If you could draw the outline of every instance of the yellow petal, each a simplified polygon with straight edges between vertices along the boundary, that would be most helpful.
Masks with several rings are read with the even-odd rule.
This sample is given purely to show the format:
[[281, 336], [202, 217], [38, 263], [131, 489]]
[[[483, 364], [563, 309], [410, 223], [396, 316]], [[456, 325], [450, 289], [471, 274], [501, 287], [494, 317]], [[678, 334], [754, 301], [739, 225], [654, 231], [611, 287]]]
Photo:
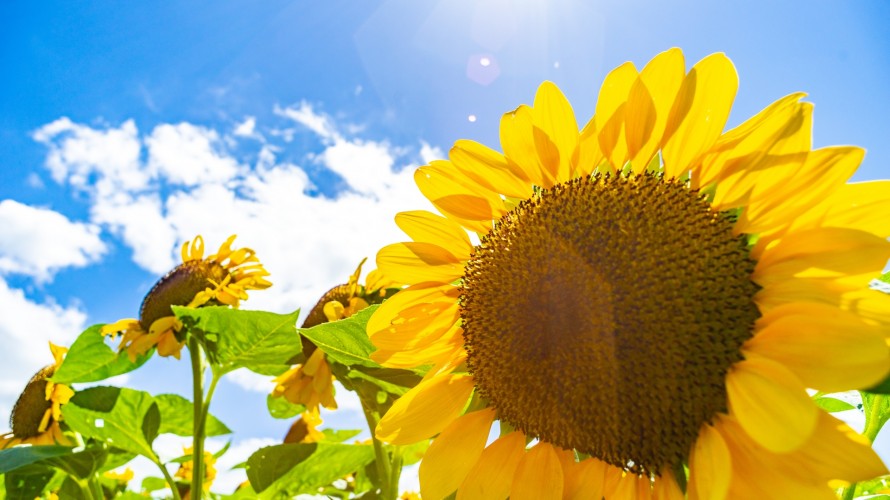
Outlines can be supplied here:
[[388, 245], [379, 250], [376, 260], [378, 268], [387, 276], [396, 281], [408, 283], [429, 282], [450, 283], [463, 275], [463, 265], [460, 259], [450, 252], [440, 246], [430, 243], [406, 242]]
[[597, 101], [595, 116], [595, 129], [597, 130], [599, 147], [603, 154], [611, 163], [614, 169], [620, 171], [627, 159], [627, 144], [624, 138], [625, 130], [624, 124], [626, 103], [632, 87], [638, 76], [635, 66], [630, 62], [626, 62], [609, 73], [601, 86]]
[[433, 203], [436, 208], [444, 214], [452, 216], [460, 223], [469, 229], [476, 232], [486, 232], [491, 226], [492, 220], [499, 219], [506, 211], [502, 201], [497, 195], [470, 181], [454, 169], [450, 162], [440, 161], [433, 161], [431, 165], [419, 168], [415, 173], [414, 178], [417, 185], [422, 194]]
[[436, 366], [448, 364], [450, 360], [465, 354], [461, 327], [454, 325], [434, 341], [411, 349], [403, 347], [397, 350], [390, 350], [380, 349], [370, 354], [371, 359], [384, 366], [396, 368], [412, 368], [423, 365], [432, 364]]
[[690, 456], [690, 483], [695, 493], [689, 497], [695, 499], [721, 500], [727, 497], [731, 475], [731, 461], [728, 447], [718, 431], [706, 422], [701, 429]]
[[425, 453], [419, 469], [419, 475], [422, 497], [429, 500], [439, 500], [445, 498], [460, 486], [481, 455], [486, 443], [495, 414], [494, 409], [485, 409], [469, 413], [458, 418], [445, 428]]
[[599, 136], [596, 129], [596, 120], [593, 116], [584, 127], [579, 136], [578, 143], [572, 157], [575, 163], [572, 167], [573, 175], [576, 177], [590, 176], [603, 160], [603, 155], [599, 148]]
[[432, 243], [448, 251], [459, 260], [468, 260], [473, 247], [465, 230], [453, 221], [427, 211], [410, 211], [397, 214], [395, 218], [396, 223], [410, 238], [416, 242]]
[[661, 475], [655, 479], [653, 487], [652, 500], [684, 500], [685, 496], [683, 492], [680, 488], [674, 476], [673, 471], [667, 469], [662, 471]]
[[771, 310], [768, 314], [775, 319], [766, 323], [765, 318], [760, 318], [764, 324], [755, 337], [746, 342], [744, 350], [779, 362], [795, 374], [807, 387], [827, 392], [836, 392], [869, 387], [883, 380], [890, 369], [890, 352], [882, 329], [866, 323], [855, 314], [847, 313], [829, 305], [812, 303], [792, 303]]
[[503, 115], [500, 124], [500, 140], [502, 148], [508, 161], [508, 166], [517, 178], [539, 186], [550, 187], [555, 181], [555, 177], [540, 164], [534, 138], [534, 119], [532, 110], [529, 106], [523, 105], [514, 110]]
[[478, 184], [493, 192], [513, 197], [522, 198], [528, 197], [532, 193], [531, 184], [513, 173], [506, 158], [499, 153], [477, 142], [468, 140], [457, 140], [449, 153], [449, 158], [454, 166], [463, 174]]
[[457, 500], [470, 500], [483, 499], [502, 500], [509, 495], [515, 472], [520, 461], [525, 454], [525, 437], [520, 431], [515, 431], [507, 435], [499, 438], [490, 444], [483, 452], [460, 486], [457, 493]]
[[625, 132], [629, 156], [635, 172], [641, 172], [648, 164], [656, 152], [662, 145], [662, 140], [670, 111], [685, 76], [685, 68], [684, 57], [680, 49], [673, 48], [656, 56], [644, 67], [631, 89], [625, 114]]
[[545, 442], [540, 442], [528, 451], [518, 464], [509, 495], [511, 500], [544, 500], [551, 499], [558, 500], [562, 498], [564, 478], [559, 459], [552, 445]]
[[[842, 186], [856, 170], [864, 155], [864, 149], [853, 147], [832, 147], [812, 151], [808, 154], [804, 163], [793, 175], [784, 176], [781, 182], [777, 183], [775, 189], [757, 199], [752, 199], [742, 213], [735, 230], [740, 233], [756, 234], [775, 230], [788, 225], [801, 214], [807, 212]], [[763, 243], [757, 242], [762, 245], [768, 241], [761, 236]]]
[[737, 363], [731, 367], [726, 379], [727, 394], [731, 413], [750, 437], [767, 449], [776, 452], [789, 452], [799, 447], [810, 438], [815, 428], [819, 411], [805, 391], [803, 385], [795, 375], [780, 364], [763, 358], [750, 358]]
[[[572, 156], [575, 151], [579, 135], [578, 126], [571, 105], [557, 86], [551, 82], [545, 81], [539, 87], [536, 93], [532, 110], [534, 126], [545, 135], [542, 139], [539, 134], [535, 136], [538, 155], [545, 167], [558, 182], [563, 182], [569, 180], [572, 166]], [[555, 156], [549, 153], [551, 143], [555, 151]]]
[[804, 471], [803, 476], [827, 478], [845, 481], [849, 483], [863, 481], [888, 474], [888, 469], [871, 445], [867, 438], [857, 433], [846, 424], [826, 413], [820, 411], [817, 427], [812, 438], [799, 450], [800, 459], [795, 458], [793, 462], [800, 465]]
[[570, 462], [562, 461], [565, 484], [563, 495], [564, 500], [580, 500], [590, 498], [602, 498], [604, 489], [605, 475], [607, 464], [595, 458], [591, 458], [575, 463], [572, 451], [567, 454], [573, 458]]
[[686, 76], [677, 95], [666, 125], [663, 153], [665, 165], [665, 176], [670, 177], [679, 177], [697, 165], [700, 156], [713, 146], [720, 135], [728, 117], [738, 86], [738, 77], [730, 60], [721, 52], [706, 57], [697, 63]]
[[652, 493], [650, 483], [648, 476], [639, 476], [635, 474], [626, 474], [618, 480], [613, 494], [607, 498], [618, 500], [647, 500], [651, 498]]
[[833, 226], [866, 231], [883, 238], [890, 236], [890, 226], [887, 222], [890, 218], [890, 186], [890, 180], [846, 184], [842, 186], [822, 203], [798, 217], [791, 226], [795, 229], [804, 229], [821, 226]]
[[397, 321], [388, 328], [375, 332], [372, 341], [378, 349], [389, 350], [409, 350], [422, 348], [439, 339], [459, 321], [459, 307], [456, 301], [445, 302], [439, 301], [421, 304], [401, 310]]
[[441, 311], [438, 307], [426, 309], [422, 306], [432, 303], [451, 302], [456, 303], [460, 293], [458, 288], [452, 285], [433, 282], [421, 282], [400, 291], [384, 302], [374, 313], [369, 320], [366, 329], [372, 340], [380, 332], [388, 331], [394, 333], [405, 325], [415, 321], [421, 321], [429, 315], [438, 315]]
[[410, 444], [429, 438], [439, 433], [450, 423], [459, 416], [465, 406], [474, 388], [473, 378], [469, 375], [457, 374], [445, 374], [422, 382], [410, 390], [396, 401], [379, 423], [375, 433], [378, 439], [397, 445]]
[[859, 279], [863, 289], [872, 278], [878, 274], [890, 257], [890, 244], [885, 239], [864, 231], [833, 227], [831, 228], [820, 228], [787, 234], [775, 245], [763, 251], [752, 276], [752, 280], [765, 287], [775, 282], [780, 282], [797, 277], [810, 278], [836, 278]]

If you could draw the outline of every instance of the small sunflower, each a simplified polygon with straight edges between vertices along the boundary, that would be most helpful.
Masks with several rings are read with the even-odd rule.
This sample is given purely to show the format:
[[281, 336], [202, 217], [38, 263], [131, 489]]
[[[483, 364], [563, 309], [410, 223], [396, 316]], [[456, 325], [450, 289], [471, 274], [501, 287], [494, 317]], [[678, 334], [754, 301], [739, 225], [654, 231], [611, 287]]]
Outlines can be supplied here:
[[32, 377], [14, 405], [10, 419], [11, 432], [0, 436], [0, 449], [22, 444], [38, 445], [71, 444], [70, 440], [62, 433], [59, 423], [62, 419], [61, 406], [68, 403], [74, 392], [68, 385], [55, 383], [49, 380], [61, 364], [68, 349], [50, 342], [49, 346], [55, 362], [43, 368]]
[[[276, 385], [272, 393], [272, 397], [284, 397], [291, 403], [304, 406], [310, 411], [318, 413], [319, 404], [328, 409], [336, 409], [337, 405], [334, 398], [333, 375], [322, 351], [303, 337], [303, 353], [306, 357], [306, 361], [293, 367], [275, 379]], [[327, 291], [311, 310], [302, 324], [302, 328], [310, 328], [323, 323], [335, 321], [349, 317], [372, 304], [380, 304], [385, 297], [388, 282], [384, 281], [378, 271], [371, 271], [366, 278], [364, 287], [358, 283], [362, 266], [367, 259], [363, 259], [346, 284], [336, 286]]]
[[187, 242], [182, 247], [182, 262], [154, 285], [142, 302], [139, 319], [124, 319], [102, 327], [102, 334], [114, 337], [119, 333], [123, 334], [118, 351], [126, 350], [131, 362], [157, 345], [159, 355], [180, 358], [180, 353], [185, 341], [177, 335], [182, 326], [172, 313], [171, 305], [197, 307], [207, 304], [223, 304], [238, 308], [240, 301], [248, 299], [247, 290], [267, 289], [272, 284], [264, 278], [269, 275], [251, 248], [232, 249], [231, 246], [236, 236], [232, 235], [220, 247], [217, 253], [204, 258], [204, 243], [200, 234], [191, 243]]
[[312, 411], [306, 411], [301, 414], [299, 419], [294, 422], [290, 428], [284, 439], [284, 443], [314, 443], [324, 440], [325, 434], [317, 429], [323, 422], [318, 412]]
[[[887, 376], [890, 297], [867, 288], [890, 258], [890, 181], [845, 184], [864, 156], [856, 147], [811, 148], [812, 107], [799, 92], [782, 98], [736, 128], [722, 133], [738, 86], [735, 68], [723, 54], [707, 56], [686, 73], [683, 52], [674, 48], [655, 57], [640, 72], [629, 62], [612, 71], [603, 83], [593, 118], [579, 131], [571, 105], [552, 82], [540, 85], [532, 107], [523, 105], [501, 118], [502, 154], [472, 141], [457, 141], [445, 161], [435, 161], [414, 173], [419, 189], [443, 215], [422, 211], [400, 213], [395, 220], [413, 241], [386, 246], [377, 255], [378, 269], [388, 278], [411, 285], [381, 305], [367, 325], [377, 362], [394, 368], [433, 367], [423, 381], [395, 403], [376, 429], [377, 438], [399, 445], [436, 437], [419, 467], [422, 495], [432, 500], [457, 492], [457, 498], [702, 498], [834, 498], [833, 487], [888, 472], [867, 441], [813, 404], [805, 388], [831, 392], [869, 387]], [[486, 446], [492, 425], [499, 420], [501, 436]], [[690, 477], [684, 492], [676, 479], [687, 467]], [[473, 246], [467, 232], [479, 234], [480, 243]]]
[[[181, 463], [173, 477], [182, 480], [180, 487], [180, 492], [183, 499], [190, 498], [190, 487], [193, 476], [194, 468], [194, 463], [192, 459]], [[216, 459], [212, 453], [208, 451], [204, 451], [204, 458], [203, 463], [204, 473], [203, 490], [208, 491], [216, 476], [215, 460]], [[184, 455], [191, 455], [193, 452], [193, 447], [184, 447]]]

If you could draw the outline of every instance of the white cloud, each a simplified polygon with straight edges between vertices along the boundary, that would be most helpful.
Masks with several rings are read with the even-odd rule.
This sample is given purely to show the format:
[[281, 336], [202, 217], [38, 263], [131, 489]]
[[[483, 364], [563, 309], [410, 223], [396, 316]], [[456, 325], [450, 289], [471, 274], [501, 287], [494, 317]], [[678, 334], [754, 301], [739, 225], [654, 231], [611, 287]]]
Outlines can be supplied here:
[[421, 147], [419, 153], [421, 160], [424, 164], [428, 164], [433, 161], [436, 160], [447, 158], [445, 152], [440, 148], [436, 146], [432, 146], [425, 141], [421, 141]]
[[111, 180], [114, 187], [131, 190], [142, 189], [148, 185], [149, 177], [139, 164], [141, 148], [135, 123], [130, 119], [117, 128], [98, 129], [75, 123], [66, 117], [62, 117], [42, 127], [33, 133], [33, 138], [49, 148], [45, 163], [55, 181], [62, 183], [67, 181], [76, 188], [85, 189], [98, 179]]
[[29, 378], [41, 368], [52, 363], [53, 359], [48, 346], [49, 341], [61, 345], [69, 345], [85, 328], [86, 314], [75, 307], [63, 307], [52, 302], [38, 303], [28, 299], [22, 290], [10, 288], [4, 280], [0, 279], [0, 302], [3, 306], [4, 313], [0, 315], [0, 345], [12, 347], [0, 351], [0, 364], [3, 368], [3, 373], [8, 375], [0, 379], [0, 398], [5, 402], [1, 405], [10, 407], [23, 389]]
[[252, 116], [247, 116], [244, 121], [237, 125], [233, 132], [234, 135], [239, 137], [256, 138], [262, 137], [256, 132], [256, 119]]
[[223, 150], [219, 134], [215, 131], [188, 123], [182, 123], [175, 125], [167, 124], [157, 125], [145, 142], [149, 152], [148, 171], [164, 178], [170, 183], [191, 186], [203, 183], [228, 181], [236, 175], [240, 168], [237, 162]]
[[234, 384], [248, 391], [263, 393], [270, 393], [275, 386], [273, 381], [274, 377], [259, 374], [251, 371], [245, 368], [241, 368], [227, 374], [225, 380]]
[[111, 232], [121, 237], [126, 244], [132, 249], [134, 262], [145, 269], [158, 274], [164, 274], [174, 266], [174, 253], [177, 240], [176, 234], [169, 220], [164, 217], [161, 197], [157, 194], [147, 194], [135, 196], [124, 192], [116, 192], [104, 197], [97, 197], [91, 210], [91, 215], [94, 222], [106, 225]]
[[81, 267], [96, 261], [107, 251], [106, 246], [99, 237], [99, 229], [96, 225], [73, 222], [60, 213], [49, 209], [33, 207], [8, 199], [0, 201], [0, 273], [18, 273], [31, 276], [41, 282], [50, 280], [59, 269], [70, 266]]
[[316, 113], [311, 105], [304, 100], [297, 106], [285, 107], [275, 106], [273, 111], [277, 115], [288, 118], [306, 127], [318, 135], [325, 140], [332, 141], [341, 139], [340, 135], [329, 116]]
[[394, 161], [393, 156], [386, 144], [371, 142], [336, 140], [333, 145], [325, 149], [318, 158], [330, 169], [344, 178], [351, 188], [360, 193], [368, 195], [381, 194], [385, 193], [391, 182], [398, 182], [398, 177], [393, 175], [392, 169]]

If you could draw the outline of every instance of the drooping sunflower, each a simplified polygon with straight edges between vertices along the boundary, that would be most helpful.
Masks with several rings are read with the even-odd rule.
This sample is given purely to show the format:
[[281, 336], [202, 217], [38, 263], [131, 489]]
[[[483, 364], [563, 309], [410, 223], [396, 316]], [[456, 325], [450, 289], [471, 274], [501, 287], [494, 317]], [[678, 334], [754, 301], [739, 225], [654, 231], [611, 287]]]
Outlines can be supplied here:
[[[179, 488], [180, 496], [185, 500], [191, 498], [191, 486], [194, 470], [194, 463], [192, 459], [181, 463], [173, 477], [182, 481], [176, 484]], [[203, 489], [207, 492], [215, 479], [216, 473], [215, 462], [216, 458], [210, 451], [204, 451], [203, 467], [204, 473]], [[193, 447], [185, 447], [183, 450], [185, 455], [193, 455]], [[197, 498], [203, 498], [203, 495], [198, 495]]]
[[184, 243], [182, 249], [182, 262], [157, 282], [142, 302], [139, 319], [125, 319], [103, 326], [102, 335], [116, 336], [119, 332], [123, 334], [118, 351], [126, 350], [131, 362], [157, 345], [159, 355], [179, 357], [185, 340], [176, 335], [183, 327], [173, 314], [171, 305], [197, 307], [207, 304], [223, 304], [238, 308], [240, 301], [248, 299], [247, 290], [267, 289], [272, 284], [265, 279], [269, 275], [251, 248], [242, 248], [233, 250], [231, 246], [237, 235], [232, 235], [221, 245], [217, 253], [204, 258], [204, 239], [199, 235], [191, 242]]
[[[890, 297], [867, 288], [890, 258], [890, 181], [846, 183], [864, 156], [856, 147], [811, 148], [812, 107], [800, 92], [783, 97], [734, 129], [723, 132], [739, 82], [733, 65], [723, 53], [706, 57], [687, 72], [682, 51], [674, 48], [655, 57], [640, 72], [629, 62], [613, 70], [602, 84], [593, 118], [579, 131], [571, 105], [552, 82], [540, 85], [533, 103], [503, 115], [500, 127], [502, 154], [472, 141], [459, 140], [444, 159], [417, 169], [415, 182], [442, 215], [421, 211], [400, 213], [395, 221], [413, 241], [385, 246], [377, 255], [378, 269], [388, 278], [411, 285], [381, 305], [366, 327], [377, 350], [371, 358], [389, 367], [433, 366], [423, 381], [395, 403], [376, 429], [377, 438], [400, 445], [435, 437], [419, 468], [423, 498], [437, 500], [457, 490], [457, 498], [761, 498], [834, 498], [833, 488], [888, 472], [866, 440], [813, 404], [806, 388], [830, 392], [869, 387], [887, 376]], [[494, 420], [500, 423], [500, 436], [486, 446]]]
[[[325, 358], [324, 353], [303, 337], [303, 351], [306, 361], [296, 365], [276, 378], [272, 396], [285, 398], [291, 403], [304, 406], [311, 412], [318, 413], [320, 405], [328, 409], [336, 409], [337, 405], [334, 396], [333, 377], [331, 369]], [[323, 323], [340, 320], [349, 317], [372, 304], [380, 304], [385, 297], [389, 282], [384, 281], [378, 270], [371, 271], [366, 277], [364, 286], [359, 284], [362, 266], [367, 259], [363, 259], [345, 284], [338, 285], [327, 291], [310, 311], [303, 323], [301, 328], [310, 328]]]
[[68, 403], [74, 392], [68, 385], [55, 383], [49, 380], [61, 364], [68, 349], [50, 342], [49, 346], [55, 362], [45, 367], [36, 373], [29, 381], [13, 407], [10, 419], [11, 432], [0, 436], [0, 449], [22, 444], [38, 445], [71, 444], [71, 442], [63, 433], [59, 423], [62, 419], [61, 406]]

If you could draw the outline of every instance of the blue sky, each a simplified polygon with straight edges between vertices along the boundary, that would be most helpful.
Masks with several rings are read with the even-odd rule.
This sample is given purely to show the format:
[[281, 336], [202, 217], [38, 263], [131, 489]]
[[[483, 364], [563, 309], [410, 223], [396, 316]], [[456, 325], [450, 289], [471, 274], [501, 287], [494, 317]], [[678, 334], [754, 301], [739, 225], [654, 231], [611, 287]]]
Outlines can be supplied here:
[[[0, 354], [0, 419], [5, 420], [24, 382], [50, 359], [45, 340], [68, 343], [87, 325], [135, 315], [145, 290], [175, 262], [177, 246], [200, 232], [212, 248], [234, 232], [266, 262], [276, 287], [253, 295], [245, 306], [283, 312], [310, 307], [325, 289], [346, 279], [360, 259], [402, 236], [391, 221], [396, 211], [428, 207], [411, 183], [411, 168], [442, 155], [454, 140], [467, 137], [496, 147], [500, 114], [532, 100], [536, 86], [545, 78], [557, 82], [573, 103], [580, 122], [590, 117], [600, 83], [607, 72], [628, 59], [641, 66], [659, 52], [676, 45], [685, 51], [688, 66], [709, 53], [723, 51], [734, 61], [742, 82], [729, 124], [733, 126], [785, 94], [804, 90], [816, 104], [814, 145], [857, 144], [869, 151], [855, 181], [890, 177], [890, 103], [885, 94], [890, 76], [890, 4], [884, 1], [767, 2], [511, 0], [267, 2], [230, 1], [83, 3], [0, 3], [0, 280], [0, 340], [13, 347]], [[246, 375], [220, 386], [214, 411], [231, 426], [244, 454], [263, 439], [280, 440], [288, 424], [265, 416], [265, 380]], [[153, 392], [189, 392], [179, 381], [186, 364], [155, 358], [147, 367], [118, 382]], [[347, 408], [327, 417], [328, 425], [361, 427], [360, 414]]]

